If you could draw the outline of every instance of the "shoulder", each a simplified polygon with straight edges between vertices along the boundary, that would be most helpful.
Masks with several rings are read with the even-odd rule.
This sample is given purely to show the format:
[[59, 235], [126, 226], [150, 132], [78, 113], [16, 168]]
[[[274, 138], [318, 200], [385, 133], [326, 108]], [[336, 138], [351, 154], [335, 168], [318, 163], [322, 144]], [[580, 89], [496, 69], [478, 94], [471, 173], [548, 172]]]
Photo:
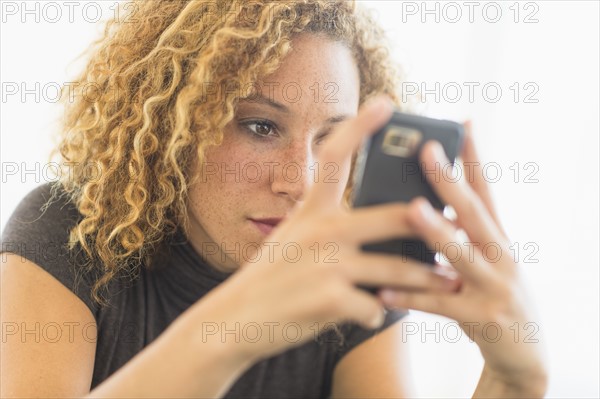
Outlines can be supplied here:
[[79, 214], [75, 206], [66, 198], [66, 194], [57, 183], [50, 182], [44, 184], [33, 189], [22, 198], [6, 223], [2, 236], [2, 252], [6, 251], [29, 239], [39, 239], [42, 243], [49, 242], [54, 242], [66, 235], [62, 232], [77, 224]]
[[332, 385], [332, 397], [408, 397], [409, 381], [405, 380], [408, 369], [406, 365], [408, 353], [402, 339], [403, 324], [409, 312], [401, 310], [388, 310], [383, 325], [376, 330], [369, 330], [354, 324], [345, 325], [345, 335], [348, 340], [335, 366]]
[[355, 323], [348, 323], [341, 325], [341, 331], [343, 335], [343, 340], [336, 360], [336, 364], [340, 362], [351, 352], [357, 347], [373, 338], [378, 337], [385, 331], [386, 331], [391, 327], [398, 324], [397, 322], [406, 317], [409, 313], [405, 310], [386, 310], [384, 321], [381, 326], [375, 329], [367, 329]]
[[2, 248], [0, 303], [2, 324], [6, 329], [2, 344], [2, 364], [9, 366], [2, 369], [2, 383], [0, 396], [5, 397], [41, 397], [84, 396], [89, 390], [93, 373], [95, 356], [95, 337], [89, 337], [81, 332], [89, 330], [96, 331], [96, 324], [91, 302], [84, 301], [85, 295], [75, 295], [73, 290], [75, 273], [71, 273], [71, 266], [76, 266], [60, 248], [65, 244], [71, 220], [77, 220], [71, 210], [59, 202], [49, 203], [51, 187], [47, 183], [31, 191], [22, 199], [8, 221], [2, 235]]
[[69, 247], [69, 241], [70, 230], [77, 224], [81, 217], [76, 207], [69, 199], [66, 194], [56, 182], [50, 182], [39, 186], [30, 191], [19, 203], [9, 218], [2, 232], [0, 253], [2, 254], [2, 263], [6, 263], [7, 253], [18, 255], [17, 264], [23, 264], [28, 261], [40, 267], [77, 295], [88, 307], [92, 312], [96, 312], [96, 306], [89, 295], [95, 276], [83, 269], [84, 260], [83, 255], [77, 248], [72, 251]]

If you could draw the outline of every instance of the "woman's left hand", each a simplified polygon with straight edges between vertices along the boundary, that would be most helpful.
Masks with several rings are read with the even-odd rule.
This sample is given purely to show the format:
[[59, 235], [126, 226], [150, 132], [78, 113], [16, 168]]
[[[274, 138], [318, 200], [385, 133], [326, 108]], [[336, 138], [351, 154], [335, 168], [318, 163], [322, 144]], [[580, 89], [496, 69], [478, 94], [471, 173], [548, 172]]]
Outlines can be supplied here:
[[[409, 220], [429, 246], [442, 252], [452, 265], [458, 275], [456, 293], [430, 293], [410, 292], [386, 288], [379, 291], [379, 295], [386, 306], [413, 309], [442, 315], [456, 320], [468, 336], [478, 345], [485, 360], [484, 375], [496, 383], [502, 383], [513, 388], [531, 389], [536, 386], [535, 392], [546, 391], [546, 369], [540, 347], [538, 325], [534, 323], [529, 307], [530, 303], [519, 275], [519, 267], [511, 255], [510, 242], [499, 223], [474, 145], [470, 130], [470, 124], [466, 123], [465, 145], [461, 157], [467, 168], [462, 170], [462, 177], [455, 182], [439, 173], [426, 176], [441, 200], [455, 209], [456, 221], [451, 221], [445, 218], [424, 199], [417, 199], [411, 203]], [[426, 144], [421, 154], [421, 161], [428, 171], [441, 171], [449, 163], [440, 144], [431, 142]], [[457, 234], [461, 228], [468, 237], [467, 244]], [[531, 331], [537, 331], [532, 337]]]

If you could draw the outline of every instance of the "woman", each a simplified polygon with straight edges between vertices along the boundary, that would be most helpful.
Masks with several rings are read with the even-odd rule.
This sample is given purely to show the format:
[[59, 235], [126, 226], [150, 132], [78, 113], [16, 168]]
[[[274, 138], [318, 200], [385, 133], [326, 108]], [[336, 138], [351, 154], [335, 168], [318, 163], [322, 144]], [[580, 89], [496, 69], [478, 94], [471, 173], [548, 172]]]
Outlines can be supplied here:
[[[546, 371], [537, 348], [507, 337], [491, 343], [481, 327], [492, 322], [501, 329], [529, 321], [515, 263], [505, 256], [491, 264], [476, 247], [474, 256], [453, 262], [457, 275], [389, 256], [362, 253], [360, 243], [401, 236], [421, 237], [432, 246], [455, 241], [458, 226], [475, 242], [497, 243], [508, 252], [508, 241], [497, 220], [485, 184], [476, 170], [472, 182], [431, 181], [441, 198], [457, 211], [456, 223], [445, 220], [423, 200], [354, 211], [347, 207], [353, 156], [363, 138], [375, 131], [390, 117], [398, 81], [382, 42], [382, 30], [351, 2], [177, 1], [131, 2], [128, 21], [112, 21], [77, 85], [75, 101], [70, 103], [59, 149], [66, 168], [59, 183], [40, 186], [24, 199], [7, 224], [3, 238], [2, 299], [2, 324], [8, 326], [2, 346], [2, 396], [181, 397], [402, 397], [408, 395], [400, 331], [406, 307], [453, 317], [479, 346], [486, 362], [475, 396], [544, 396]], [[447, 162], [431, 142], [422, 152], [422, 160], [432, 169], [435, 162]], [[470, 137], [461, 156], [466, 163], [478, 160]], [[375, 296], [355, 287], [360, 284], [383, 287]]]

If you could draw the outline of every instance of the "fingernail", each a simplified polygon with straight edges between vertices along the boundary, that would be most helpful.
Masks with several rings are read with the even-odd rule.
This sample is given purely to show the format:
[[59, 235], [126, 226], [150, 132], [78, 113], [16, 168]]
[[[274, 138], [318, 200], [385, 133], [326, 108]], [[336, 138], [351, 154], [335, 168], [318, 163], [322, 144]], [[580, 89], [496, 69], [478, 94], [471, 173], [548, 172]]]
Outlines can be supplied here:
[[436, 225], [438, 221], [438, 216], [436, 215], [434, 210], [430, 204], [427, 200], [423, 200], [418, 203], [418, 206], [419, 212], [423, 220], [427, 223], [431, 225]]
[[446, 278], [443, 282], [443, 287], [444, 289], [449, 291], [453, 291], [456, 289], [457, 285], [457, 281], [456, 279]]
[[377, 312], [377, 314], [376, 316], [371, 323], [372, 328], [378, 328], [383, 324], [384, 320], [384, 314], [381, 310], [381, 312]]
[[395, 291], [387, 289], [383, 289], [382, 291], [381, 289], [381, 299], [386, 303], [392, 303], [396, 300], [397, 296], [397, 294]]
[[402, 301], [405, 297], [405, 293], [390, 289], [381, 289], [381, 299], [386, 307], [394, 308], [398, 308], [398, 302]]

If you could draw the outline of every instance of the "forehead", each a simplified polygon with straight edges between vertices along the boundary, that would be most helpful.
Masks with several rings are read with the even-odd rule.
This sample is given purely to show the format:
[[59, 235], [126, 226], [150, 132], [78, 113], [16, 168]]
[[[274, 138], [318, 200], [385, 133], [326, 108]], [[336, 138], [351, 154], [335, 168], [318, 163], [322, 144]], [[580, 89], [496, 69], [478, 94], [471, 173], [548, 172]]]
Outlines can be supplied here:
[[316, 34], [303, 34], [291, 39], [292, 48], [283, 60], [281, 66], [273, 73], [265, 77], [258, 82], [261, 89], [261, 95], [290, 107], [305, 107], [317, 103], [322, 106], [355, 110], [358, 106], [360, 89], [360, 78], [358, 67], [350, 49], [343, 43]]

